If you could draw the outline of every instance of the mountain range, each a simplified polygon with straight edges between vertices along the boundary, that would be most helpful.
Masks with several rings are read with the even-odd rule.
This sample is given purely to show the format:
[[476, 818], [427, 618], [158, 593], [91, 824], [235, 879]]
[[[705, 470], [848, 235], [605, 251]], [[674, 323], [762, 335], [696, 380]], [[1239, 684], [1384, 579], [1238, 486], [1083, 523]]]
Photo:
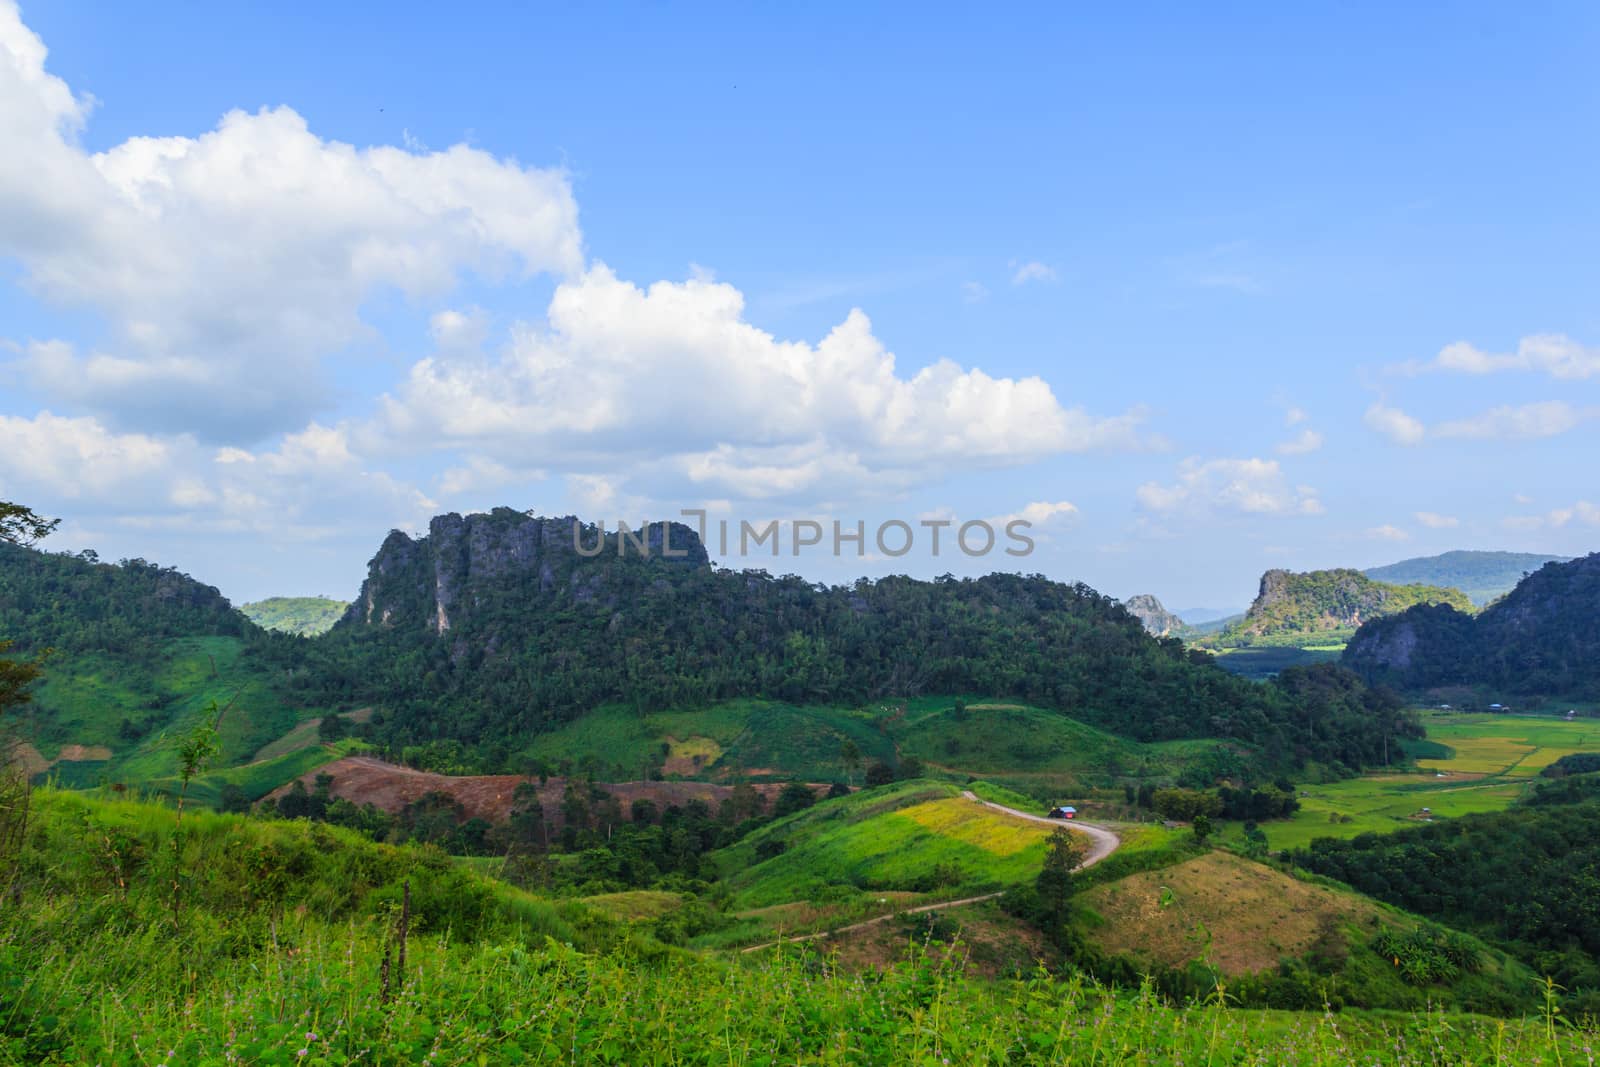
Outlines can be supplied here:
[[1480, 607], [1509, 592], [1528, 574], [1551, 562], [1568, 562], [1570, 557], [1499, 551], [1451, 551], [1439, 555], [1409, 559], [1364, 571], [1367, 577], [1390, 584], [1419, 584], [1458, 589]]
[[1370, 680], [1413, 690], [1447, 686], [1489, 686], [1506, 693], [1595, 698], [1600, 686], [1600, 553], [1574, 560], [1547, 563], [1523, 579], [1513, 591], [1474, 616], [1449, 605], [1421, 605], [1363, 627], [1346, 648], [1342, 662]]

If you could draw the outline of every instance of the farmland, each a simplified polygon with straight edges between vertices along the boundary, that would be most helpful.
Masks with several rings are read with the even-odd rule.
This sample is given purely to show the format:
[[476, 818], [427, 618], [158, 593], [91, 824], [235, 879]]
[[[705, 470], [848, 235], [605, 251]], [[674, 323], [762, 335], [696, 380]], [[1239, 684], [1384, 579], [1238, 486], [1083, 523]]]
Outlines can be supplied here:
[[1366, 832], [1385, 833], [1427, 820], [1503, 810], [1522, 794], [1532, 777], [1567, 753], [1600, 751], [1600, 720], [1506, 715], [1458, 715], [1430, 711], [1424, 719], [1429, 741], [1416, 747], [1418, 773], [1373, 775], [1304, 787], [1300, 811], [1290, 820], [1265, 826], [1273, 849], [1302, 847], [1317, 837], [1352, 837]]

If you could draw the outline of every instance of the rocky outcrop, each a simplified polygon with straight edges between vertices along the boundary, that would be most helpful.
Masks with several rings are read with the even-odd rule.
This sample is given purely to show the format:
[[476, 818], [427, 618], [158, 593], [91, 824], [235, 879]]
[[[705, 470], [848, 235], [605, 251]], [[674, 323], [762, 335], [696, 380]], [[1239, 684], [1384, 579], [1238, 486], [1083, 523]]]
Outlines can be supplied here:
[[1419, 604], [1444, 604], [1465, 612], [1473, 611], [1471, 602], [1459, 590], [1420, 585], [1397, 586], [1374, 581], [1355, 569], [1338, 569], [1300, 573], [1276, 569], [1267, 571], [1261, 578], [1258, 595], [1244, 618], [1221, 634], [1221, 642], [1267, 637], [1281, 639], [1353, 631], [1374, 618], [1397, 614]]
[[1148, 632], [1157, 637], [1163, 637], [1175, 635], [1184, 628], [1184, 622], [1180, 617], [1166, 609], [1156, 596], [1149, 594], [1139, 594], [1127, 599], [1123, 605], [1129, 612], [1138, 617]]
[[359, 596], [341, 620], [340, 626], [424, 626], [437, 634], [448, 633], [469, 612], [511, 598], [564, 598], [577, 603], [607, 602], [613, 594], [611, 578], [619, 567], [688, 568], [709, 566], [709, 557], [694, 530], [682, 524], [657, 522], [631, 531], [584, 523], [575, 517], [541, 517], [500, 507], [489, 513], [439, 515], [431, 520], [427, 536], [415, 539], [398, 530], [390, 533], [371, 562]]

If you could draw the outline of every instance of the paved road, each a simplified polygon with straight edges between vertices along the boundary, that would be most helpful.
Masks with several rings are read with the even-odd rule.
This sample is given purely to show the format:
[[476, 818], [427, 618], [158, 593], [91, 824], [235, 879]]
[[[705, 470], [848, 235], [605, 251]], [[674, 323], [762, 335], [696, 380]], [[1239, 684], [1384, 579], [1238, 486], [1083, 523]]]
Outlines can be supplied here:
[[[1091, 847], [1086, 857], [1077, 869], [1094, 865], [1113, 853], [1120, 844], [1120, 836], [1104, 827], [1075, 820], [1069, 821], [1053, 819], [1024, 812], [982, 799], [970, 791], [963, 791], [963, 797], [1010, 816], [1053, 826], [1069, 826], [1091, 838]], [[996, 892], [978, 896], [934, 903], [902, 910], [844, 926], [803, 935], [799, 935], [744, 948], [742, 953], [752, 953], [782, 943], [800, 943], [846, 933], [886, 922], [899, 915], [925, 913], [970, 905], [999, 898], [1003, 893]]]

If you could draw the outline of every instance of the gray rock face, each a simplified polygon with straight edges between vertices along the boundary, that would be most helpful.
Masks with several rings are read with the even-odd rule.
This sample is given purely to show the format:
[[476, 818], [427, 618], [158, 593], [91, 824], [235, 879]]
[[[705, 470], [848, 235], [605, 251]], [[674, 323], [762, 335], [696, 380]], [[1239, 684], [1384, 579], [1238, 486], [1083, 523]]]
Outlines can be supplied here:
[[1184, 626], [1183, 620], [1165, 608], [1156, 596], [1150, 594], [1138, 594], [1124, 601], [1124, 607], [1131, 613], [1140, 619], [1146, 630], [1154, 636], [1163, 637], [1174, 634]]
[[503, 507], [485, 514], [444, 514], [431, 519], [428, 535], [416, 540], [399, 531], [391, 532], [372, 561], [360, 595], [341, 620], [340, 626], [424, 625], [442, 635], [483, 602], [508, 596], [564, 596], [582, 604], [608, 599], [608, 571], [626, 561], [651, 567], [708, 567], [709, 557], [694, 530], [680, 523], [656, 523], [628, 532], [583, 523], [574, 516], [541, 517]]

